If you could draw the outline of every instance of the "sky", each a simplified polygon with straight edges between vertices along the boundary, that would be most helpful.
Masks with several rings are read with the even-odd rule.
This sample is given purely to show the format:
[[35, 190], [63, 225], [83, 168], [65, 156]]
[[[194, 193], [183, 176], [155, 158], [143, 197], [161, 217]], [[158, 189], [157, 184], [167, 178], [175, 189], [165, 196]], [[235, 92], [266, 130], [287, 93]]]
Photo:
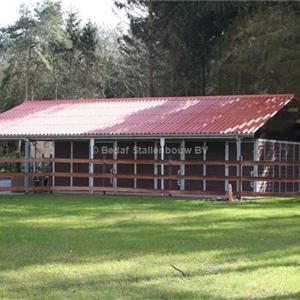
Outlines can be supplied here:
[[[64, 11], [67, 10], [74, 9], [78, 11], [80, 16], [84, 21], [89, 20], [96, 22], [99, 25], [104, 25], [109, 28], [113, 28], [119, 25], [126, 28], [126, 19], [124, 15], [115, 8], [113, 4], [114, 0], [61, 0], [62, 6]], [[36, 0], [0, 0], [0, 27], [3, 27], [13, 23], [13, 22], [17, 20], [19, 13], [19, 8], [22, 3], [27, 3], [25, 4], [31, 5], [42, 1]]]

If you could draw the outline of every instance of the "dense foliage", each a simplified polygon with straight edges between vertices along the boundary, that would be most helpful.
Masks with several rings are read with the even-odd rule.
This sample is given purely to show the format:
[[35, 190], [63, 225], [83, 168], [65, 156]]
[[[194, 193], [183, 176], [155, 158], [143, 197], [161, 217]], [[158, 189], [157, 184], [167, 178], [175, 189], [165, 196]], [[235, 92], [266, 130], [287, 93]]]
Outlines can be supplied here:
[[20, 17], [13, 25], [1, 29], [0, 36], [0, 47], [1, 51], [0, 68], [1, 83], [0, 87], [1, 109], [5, 109], [17, 103], [27, 99], [88, 98], [96, 97], [117, 96], [124, 93], [122, 83], [116, 81], [115, 74], [119, 67], [120, 55], [118, 49], [118, 30], [105, 30], [90, 22], [83, 25], [76, 12], [69, 12], [64, 20], [60, 3], [46, 0], [42, 4], [38, 4], [32, 11], [25, 6], [21, 6]]
[[22, 5], [19, 18], [14, 24], [0, 30], [0, 85], [1, 111], [27, 99], [50, 99], [141, 96], [226, 94], [241, 93], [261, 93], [300, 92], [299, 83], [300, 15], [300, 3], [296, 2], [248, 1], [175, 1], [119, 0], [115, 1], [116, 8], [126, 11], [129, 22], [128, 32], [123, 35], [119, 29], [105, 30], [90, 22], [83, 24], [76, 12], [69, 12], [65, 18], [59, 2], [46, 0], [41, 4], [37, 4], [33, 10]]
[[[133, 53], [143, 46], [148, 54], [147, 64], [149, 77], [145, 78], [149, 82], [141, 86], [149, 86], [148, 95], [194, 95], [217, 94], [280, 92], [294, 91], [300, 93], [299, 77], [300, 7], [300, 2], [244, 1], [161, 1], [133, 0], [119, 0], [116, 5], [127, 12], [130, 23], [131, 32], [123, 38], [126, 48]], [[139, 74], [145, 73], [145, 68], [139, 68]], [[132, 59], [131, 65], [135, 65], [136, 59]], [[132, 45], [137, 45], [134, 50]]]

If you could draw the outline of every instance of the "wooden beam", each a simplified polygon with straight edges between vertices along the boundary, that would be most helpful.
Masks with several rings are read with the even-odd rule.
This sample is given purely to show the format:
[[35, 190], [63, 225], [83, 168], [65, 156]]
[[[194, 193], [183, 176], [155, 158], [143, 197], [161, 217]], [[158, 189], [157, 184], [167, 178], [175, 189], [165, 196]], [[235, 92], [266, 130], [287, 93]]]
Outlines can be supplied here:
[[[167, 165], [178, 166], [182, 165], [182, 160], [156, 160], [152, 159], [150, 160], [118, 159], [93, 159], [95, 160], [87, 159], [82, 159], [60, 158], [28, 158], [28, 163], [36, 162], [39, 163], [66, 163], [86, 164], [93, 163], [94, 165], [113, 164], [113, 163], [135, 165], [133, 164], [142, 165], [147, 165], [162, 164]], [[300, 167], [300, 161], [295, 161], [291, 160], [281, 161], [277, 160], [275, 161], [267, 160], [269, 161], [263, 160], [256, 161], [250, 160], [243, 160], [243, 166], [257, 166], [261, 165], [276, 166], [293, 166]], [[234, 161], [218, 160], [185, 160], [184, 163], [186, 165], [209, 165], [222, 166], [226, 165], [231, 166], [238, 166], [239, 162], [235, 160]], [[13, 158], [0, 158], [0, 163], [21, 163], [25, 164], [25, 159]]]
[[[218, 191], [204, 191], [200, 190], [188, 191], [179, 191], [177, 190], [163, 191], [152, 189], [148, 189], [122, 188], [118, 187], [117, 191], [111, 187], [92, 187], [93, 192], [102, 192], [121, 193], [144, 194], [142, 193], [155, 194], [165, 196], [193, 196], [197, 197], [202, 196], [225, 196], [224, 192]], [[48, 191], [57, 192], [86, 192], [90, 191], [90, 187], [86, 186], [76, 186], [72, 187], [68, 186], [49, 186], [47, 187], [28, 187], [28, 192], [50, 192]], [[256, 192], [244, 191], [242, 195], [249, 196], [253, 196], [257, 197], [261, 196], [284, 197], [290, 196], [291, 197], [295, 197], [299, 194], [295, 193], [287, 193], [265, 192]], [[0, 187], [0, 191], [24, 192], [24, 187]]]

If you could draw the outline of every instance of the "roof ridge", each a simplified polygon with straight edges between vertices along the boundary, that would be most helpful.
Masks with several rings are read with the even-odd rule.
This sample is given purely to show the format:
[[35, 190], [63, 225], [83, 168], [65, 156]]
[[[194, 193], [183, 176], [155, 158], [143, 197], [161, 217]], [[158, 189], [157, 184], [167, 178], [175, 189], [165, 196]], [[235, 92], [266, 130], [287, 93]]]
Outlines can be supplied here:
[[291, 93], [287, 93], [285, 94], [254, 94], [232, 95], [216, 95], [194, 96], [166, 96], [144, 97], [137, 97], [115, 98], [87, 98], [63, 99], [49, 100], [51, 99], [43, 100], [28, 100], [22, 103], [24, 104], [29, 103], [37, 103], [44, 102], [42, 103], [51, 102], [79, 102], [77, 103], [86, 102], [96, 102], [123, 101], [151, 101], [151, 100], [155, 101], [164, 100], [164, 99], [169, 100], [177, 100], [177, 101], [190, 99], [195, 100], [203, 98], [213, 98], [216, 100], [224, 100], [224, 98], [229, 98], [250, 97], [252, 98], [272, 96], [277, 97], [295, 97], [295, 94]]

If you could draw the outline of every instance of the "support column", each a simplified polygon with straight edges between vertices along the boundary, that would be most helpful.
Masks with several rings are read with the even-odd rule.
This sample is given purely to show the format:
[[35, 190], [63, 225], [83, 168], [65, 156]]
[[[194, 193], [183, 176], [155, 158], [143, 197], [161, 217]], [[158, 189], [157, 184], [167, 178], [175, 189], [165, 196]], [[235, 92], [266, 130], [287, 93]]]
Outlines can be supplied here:
[[[275, 155], [275, 142], [273, 142], [272, 145], [272, 161], [276, 160]], [[272, 177], [275, 177], [275, 167], [274, 165], [270, 167], [272, 167]], [[276, 191], [275, 190], [275, 181], [272, 181], [272, 192]]]
[[[285, 143], [285, 161], [289, 160], [288, 159], [288, 148], [289, 148], [287, 143]], [[286, 164], [285, 167], [285, 177], [288, 177], [288, 168]], [[287, 182], [285, 182], [285, 194], [287, 191]]]
[[25, 171], [24, 182], [25, 193], [28, 193], [29, 191], [29, 179], [28, 175], [29, 171], [29, 166], [30, 148], [30, 140], [28, 139], [26, 139], [24, 140], [25, 144], [24, 150], [25, 158], [24, 156], [25, 160], [24, 171]]
[[[264, 153], [263, 160], [266, 161], [267, 159], [267, 151], [266, 153], [267, 143], [269, 142], [265, 141], [264, 142], [264, 149], [263, 147]], [[269, 165], [264, 165], [263, 167], [264, 169], [263, 174], [268, 174], [270, 169]], [[269, 182], [265, 182], [265, 180], [263, 186], [264, 192], [267, 192], [268, 190], [268, 188]]]
[[[34, 148], [34, 159], [38, 158], [37, 157], [37, 150], [36, 152], [37, 145], [35, 140], [33, 143], [32, 141], [32, 144]], [[34, 161], [32, 165], [33, 169], [34, 174], [36, 171], [36, 162]], [[29, 151], [31, 154], [31, 144], [30, 147]]]
[[[161, 155], [161, 159], [163, 162], [164, 158], [164, 152], [165, 142], [165, 138], [160, 138]], [[162, 162], [161, 167], [161, 175], [164, 176], [164, 165]], [[161, 190], [164, 190], [164, 180], [162, 177], [161, 182]]]
[[[90, 139], [89, 152], [89, 158], [90, 160], [94, 160], [94, 138], [92, 138]], [[93, 177], [89, 177], [89, 181], [90, 193], [93, 193], [94, 182], [94, 178]], [[94, 164], [95, 163], [91, 162], [89, 164], [89, 174], [92, 175], [94, 174]]]
[[[183, 176], [185, 175], [185, 144], [185, 140], [182, 140], [180, 143], [180, 150], [181, 148], [180, 156], [180, 160], [184, 162], [180, 164], [180, 175]], [[180, 190], [183, 191], [185, 190], [185, 180], [186, 179], [182, 178], [180, 180]]]
[[[296, 146], [297, 145], [293, 144], [293, 178], [295, 178], [295, 156], [296, 148], [295, 150]], [[294, 181], [293, 183], [293, 194], [295, 191], [295, 185], [296, 185]]]
[[[258, 161], [258, 150], [259, 150], [258, 146], [258, 142], [256, 139], [253, 144], [254, 149], [253, 150], [253, 159], [254, 161]], [[253, 176], [256, 177], [258, 176], [258, 165], [254, 165], [253, 168]], [[253, 190], [254, 192], [258, 192], [258, 182], [255, 180], [253, 183]]]
[[[52, 141], [53, 145], [53, 154], [52, 158], [55, 159], [55, 141]], [[53, 160], [52, 165], [52, 172], [54, 175], [55, 171], [55, 163]], [[52, 185], [54, 188], [55, 184], [55, 177], [53, 174], [52, 179]]]
[[70, 143], [70, 159], [71, 157], [70, 170], [71, 175], [70, 178], [70, 185], [72, 188], [73, 184], [73, 170], [74, 170], [73, 166], [74, 150], [74, 143], [72, 140]]
[[[206, 176], [207, 175], [207, 171], [206, 164], [203, 164], [203, 176]], [[206, 191], [206, 181], [204, 178], [203, 183], [203, 191]], [[204, 151], [203, 154], [203, 159], [205, 162], [207, 158], [206, 155], [206, 151]], [[206, 150], [207, 145], [206, 141], [203, 142], [203, 146]]]
[[[239, 137], [237, 137], [236, 140], [237, 158], [236, 156], [237, 161], [240, 161], [241, 159], [241, 138]], [[238, 164], [237, 169], [237, 173], [236, 171], [237, 176], [240, 176], [240, 169]], [[237, 191], [240, 191], [240, 184], [238, 179], [237, 182]]]
[[[158, 143], [156, 140], [154, 143], [154, 160], [158, 160]], [[156, 164], [154, 164], [154, 175], [158, 175], [158, 165]], [[157, 189], [158, 187], [158, 179], [156, 178], [154, 178], [154, 189]]]
[[[225, 143], [225, 161], [228, 161], [229, 159], [229, 143], [227, 140]], [[228, 164], [225, 164], [225, 176], [229, 176], [229, 168]], [[225, 181], [225, 185], [224, 188], [226, 192], [228, 190], [228, 186], [229, 182], [228, 180]]]
[[[116, 160], [117, 160], [118, 153], [116, 152], [118, 151], [117, 146], [118, 148], [117, 144], [117, 140], [114, 140], [113, 145], [113, 159]], [[117, 163], [114, 163], [113, 166], [113, 172], [111, 173], [116, 174], [117, 174]], [[113, 188], [117, 188], [117, 178], [113, 177]]]
[[[138, 142], [134, 141], [134, 159], [136, 162], [137, 158], [137, 143]], [[136, 177], [137, 173], [137, 165], [135, 162], [134, 167], [134, 174]], [[134, 181], [134, 187], [136, 190], [137, 186], [137, 179], [135, 176]]]
[[[297, 147], [298, 145], [298, 162], [296, 163], [300, 164], [298, 163], [300, 162], [300, 146], [298, 143]], [[298, 164], [298, 174], [298, 178], [300, 178], [300, 165], [299, 165]], [[298, 182], [298, 193], [300, 193], [300, 182]]]
[[[279, 142], [279, 160], [281, 163], [282, 159], [282, 144], [283, 143]], [[280, 164], [279, 166], [279, 178], [281, 178], [281, 172], [282, 174], [281, 170], [282, 166]], [[279, 192], [281, 192], [281, 182], [279, 182]]]

